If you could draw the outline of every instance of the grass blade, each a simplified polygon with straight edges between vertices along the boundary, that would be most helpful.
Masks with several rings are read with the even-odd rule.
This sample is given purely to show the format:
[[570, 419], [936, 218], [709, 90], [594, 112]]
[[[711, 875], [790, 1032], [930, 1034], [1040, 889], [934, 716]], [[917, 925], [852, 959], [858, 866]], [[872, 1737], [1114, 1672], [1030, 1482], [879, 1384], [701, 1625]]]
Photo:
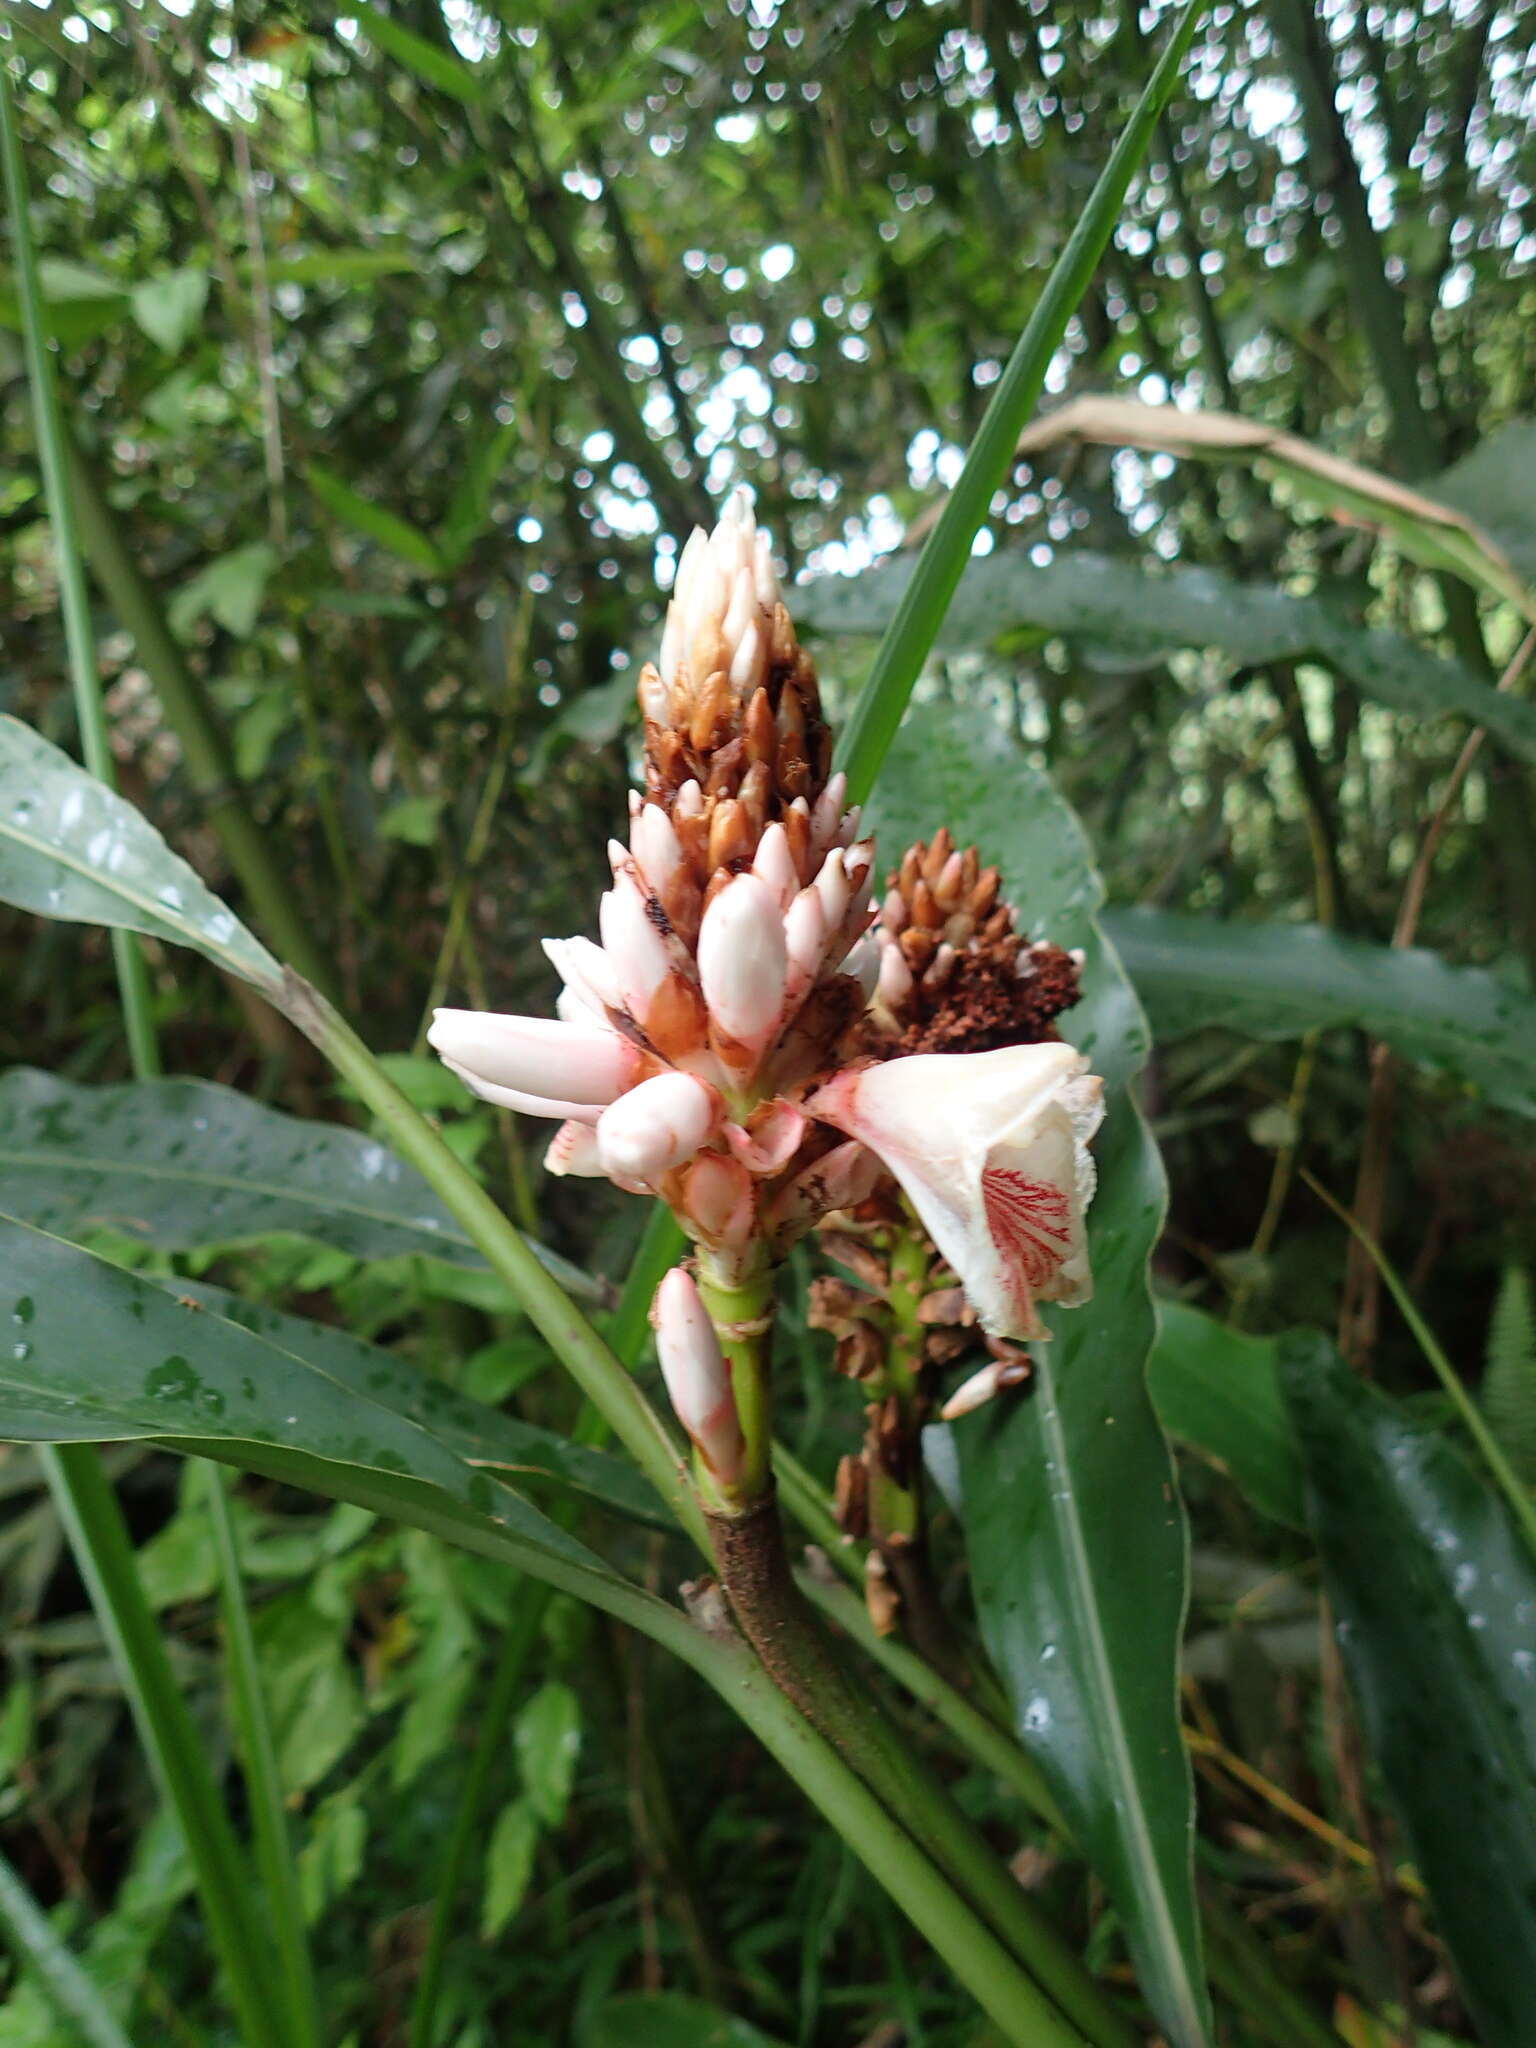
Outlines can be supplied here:
[[1199, 0], [1190, 0], [1034, 308], [971, 445], [967, 458], [882, 641], [843, 737], [839, 762], [848, 774], [850, 799], [864, 801], [901, 721], [910, 694], [970, 555], [972, 543], [1013, 457], [1018, 438], [1034, 409], [1049, 365], [1107, 243], [1129, 184], [1151, 144], [1158, 115], [1169, 97], [1199, 17]]
[[322, 2048], [324, 2036], [316, 1992], [294, 1850], [244, 1585], [236, 1532], [229, 1495], [230, 1475], [210, 1462], [203, 1469], [221, 1575], [221, 1598], [227, 1665], [251, 1811], [256, 1860], [270, 1910], [296, 2048]]
[[270, 1996], [270, 1948], [255, 1909], [252, 1884], [199, 1737], [171, 1667], [163, 1639], [138, 1579], [131, 1544], [115, 1497], [93, 1447], [40, 1445], [38, 1453], [94, 1608], [117, 1665], [139, 1733], [164, 1793], [179, 1817], [199, 1879], [200, 1896], [244, 2040], [253, 2048], [290, 2048], [285, 2026]]
[[82, 2048], [131, 2048], [131, 2044], [91, 1982], [9, 1862], [0, 1855], [0, 1929], [20, 1965], [31, 1966], [62, 2019], [75, 2030]]

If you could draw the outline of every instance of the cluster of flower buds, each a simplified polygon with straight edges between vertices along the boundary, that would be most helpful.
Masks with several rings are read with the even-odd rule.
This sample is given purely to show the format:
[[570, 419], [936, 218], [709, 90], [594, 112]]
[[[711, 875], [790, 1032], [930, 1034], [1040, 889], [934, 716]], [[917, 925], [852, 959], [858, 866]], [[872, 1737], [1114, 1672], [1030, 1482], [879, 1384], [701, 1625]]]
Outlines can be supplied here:
[[930, 842], [913, 844], [890, 877], [873, 936], [882, 949], [873, 1017], [901, 1052], [968, 1053], [1055, 1038], [1055, 1018], [1078, 1001], [1082, 957], [1043, 941], [1030, 945], [1019, 933], [1012, 908], [1000, 900], [1000, 878], [996, 867], [982, 868], [976, 848], [957, 849], [947, 829], [941, 828]]
[[858, 836], [859, 811], [844, 806], [844, 778], [828, 774], [830, 747], [813, 666], [794, 636], [764, 537], [739, 493], [712, 534], [694, 533], [679, 562], [658, 666], [646, 665], [637, 690], [645, 721], [645, 792], [632, 795], [629, 844], [609, 843], [612, 885], [599, 904], [600, 945], [581, 937], [544, 943], [563, 984], [556, 1021], [439, 1009], [429, 1040], [476, 1093], [517, 1110], [562, 1120], [546, 1159], [555, 1174], [607, 1176], [625, 1188], [664, 1195], [696, 1238], [727, 1261], [766, 1240], [778, 1252], [829, 1208], [857, 1198], [879, 1170], [861, 1149], [814, 1130], [797, 1097], [805, 1082], [836, 1064], [845, 1031], [864, 1014], [880, 959], [870, 927], [874, 845]]
[[[940, 834], [906, 853], [877, 912], [872, 903], [874, 852], [831, 759], [814, 666], [798, 642], [745, 494], [737, 493], [712, 534], [694, 533], [679, 561], [657, 664], [641, 672], [645, 790], [631, 794], [628, 843], [609, 842], [612, 883], [599, 904], [599, 937], [544, 941], [562, 983], [556, 1020], [438, 1009], [429, 1041], [475, 1093], [506, 1107], [559, 1122], [546, 1162], [555, 1175], [606, 1176], [625, 1189], [664, 1197], [689, 1232], [712, 1287], [730, 1288], [766, 1270], [827, 1213], [853, 1209], [893, 1174], [992, 1337], [1041, 1337], [1037, 1301], [1081, 1302], [1090, 1290], [1082, 1217], [1094, 1183], [1086, 1146], [1100, 1115], [1098, 1085], [1080, 1054], [1055, 1039], [1053, 1018], [1077, 998], [1077, 962], [1052, 946], [1025, 946], [999, 896], [998, 876]], [[675, 1404], [706, 1465], [727, 1490], [742, 1450], [728, 1367], [690, 1277], [679, 1269], [657, 1295], [658, 1340]]]

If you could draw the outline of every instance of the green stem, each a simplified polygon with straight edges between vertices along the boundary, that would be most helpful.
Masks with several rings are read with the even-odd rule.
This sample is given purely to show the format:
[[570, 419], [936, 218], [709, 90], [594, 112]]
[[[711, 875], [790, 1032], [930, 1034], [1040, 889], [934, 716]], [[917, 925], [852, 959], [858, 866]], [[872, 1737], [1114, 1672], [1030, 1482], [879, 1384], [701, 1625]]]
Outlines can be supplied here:
[[264, 933], [282, 957], [322, 988], [332, 993], [330, 970], [297, 910], [291, 878], [280, 872], [270, 844], [251, 814], [225, 738], [198, 678], [190, 671], [150, 587], [124, 541], [121, 528], [93, 470], [72, 440], [66, 449], [72, 499], [85, 556], [120, 623], [133, 638], [136, 651], [181, 748], [187, 778]]
[[436, 2014], [449, 1938], [455, 1927], [455, 1910], [493, 1769], [504, 1752], [506, 1724], [553, 1595], [551, 1587], [533, 1582], [523, 1585], [515, 1616], [502, 1640], [490, 1685], [478, 1707], [479, 1734], [435, 1881], [435, 1904], [430, 1936], [412, 2006], [409, 2048], [433, 2048]]
[[198, 1734], [170, 1664], [162, 1635], [140, 1585], [128, 1532], [94, 1446], [38, 1445], [38, 1454], [94, 1608], [116, 1665], [142, 1742], [166, 1796], [177, 1814], [199, 1881], [199, 1893], [246, 2048], [292, 2048], [287, 2018], [272, 1996], [272, 1956], [246, 1868]]
[[789, 1566], [776, 1504], [771, 1494], [743, 1512], [709, 1516], [720, 1577], [741, 1627], [775, 1685], [829, 1741], [934, 1859], [1061, 2010], [1096, 2048], [1134, 2048], [1134, 2037], [1074, 1955], [891, 1724], [872, 1695], [851, 1680], [838, 1659], [834, 1645], [796, 1584]]
[[0, 1855], [0, 1927], [20, 1967], [31, 1967], [44, 1993], [82, 2048], [131, 2048], [131, 2043], [91, 1982], [9, 1862]]
[[686, 1465], [668, 1431], [613, 1352], [537, 1260], [521, 1236], [436, 1132], [391, 1082], [368, 1049], [320, 993], [295, 976], [288, 977], [282, 1007], [379, 1119], [395, 1149], [420, 1171], [519, 1300], [520, 1305], [700, 1548], [708, 1548], [703, 1514], [688, 1483]]
[[1071, 315], [1088, 288], [1131, 180], [1150, 145], [1157, 117], [1169, 97], [1198, 19], [1200, 0], [1189, 0], [1164, 52], [1047, 281], [985, 413], [960, 473], [883, 637], [843, 738], [839, 758], [849, 777], [849, 801], [864, 801], [901, 721], [908, 698], [970, 556], [973, 541], [1011, 464], [1019, 435], [1031, 415]]
[[[89, 771], [109, 787], [115, 787], [115, 770], [97, 675], [95, 642], [80, 556], [51, 349], [47, 334], [19, 135], [7, 67], [0, 61], [0, 153], [23, 324], [24, 349], [35, 418], [36, 436], [59, 578], [61, 609], [83, 757]], [[132, 1063], [139, 1078], [159, 1074], [160, 1064], [153, 1023], [151, 997], [141, 940], [126, 931], [113, 929], [111, 942]]]
[[[725, 1280], [716, 1269], [707, 1248], [700, 1247], [696, 1261], [699, 1293], [713, 1324], [730, 1372], [731, 1389], [745, 1445], [741, 1471], [729, 1490], [728, 1511], [759, 1502], [772, 1493], [771, 1337], [774, 1314], [773, 1270], [765, 1246], [752, 1270], [741, 1279]], [[716, 1490], [712, 1476], [700, 1469], [697, 1476], [707, 1499]]]
[[234, 1711], [250, 1803], [256, 1860], [271, 1914], [282, 1970], [295, 2048], [320, 2048], [324, 2038], [292, 1839], [248, 1606], [229, 1491], [230, 1480], [219, 1466], [209, 1463], [203, 1469], [221, 1577], [221, 1603]]

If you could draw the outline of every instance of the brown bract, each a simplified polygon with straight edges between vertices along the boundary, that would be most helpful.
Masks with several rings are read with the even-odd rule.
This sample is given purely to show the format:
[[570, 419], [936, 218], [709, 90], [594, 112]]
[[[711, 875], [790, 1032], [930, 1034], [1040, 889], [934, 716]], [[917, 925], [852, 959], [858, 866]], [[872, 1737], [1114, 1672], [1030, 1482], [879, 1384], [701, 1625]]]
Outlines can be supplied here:
[[1030, 945], [1017, 930], [1013, 909], [999, 900], [999, 871], [981, 867], [975, 847], [957, 850], [947, 829], [941, 828], [930, 842], [916, 842], [892, 872], [880, 917], [881, 932], [898, 950], [911, 981], [898, 970], [882, 977], [878, 1022], [883, 1055], [977, 1052], [1056, 1038], [1055, 1019], [1080, 999], [1078, 967], [1072, 955], [1045, 941]]

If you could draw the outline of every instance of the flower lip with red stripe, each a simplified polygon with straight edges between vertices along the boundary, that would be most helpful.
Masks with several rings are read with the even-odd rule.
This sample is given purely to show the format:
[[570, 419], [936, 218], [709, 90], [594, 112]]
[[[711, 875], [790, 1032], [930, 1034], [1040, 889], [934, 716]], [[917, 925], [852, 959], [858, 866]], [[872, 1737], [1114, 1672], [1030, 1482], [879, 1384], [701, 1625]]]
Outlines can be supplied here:
[[1048, 1336], [1036, 1306], [1043, 1301], [1078, 1307], [1092, 1295], [1084, 1216], [1095, 1182], [1088, 1144], [1102, 1117], [1102, 1084], [1076, 1049], [1057, 1040], [978, 1053], [913, 1055], [838, 1073], [807, 1098], [809, 1113], [862, 1141], [894, 1174], [991, 1335], [1018, 1339]]

